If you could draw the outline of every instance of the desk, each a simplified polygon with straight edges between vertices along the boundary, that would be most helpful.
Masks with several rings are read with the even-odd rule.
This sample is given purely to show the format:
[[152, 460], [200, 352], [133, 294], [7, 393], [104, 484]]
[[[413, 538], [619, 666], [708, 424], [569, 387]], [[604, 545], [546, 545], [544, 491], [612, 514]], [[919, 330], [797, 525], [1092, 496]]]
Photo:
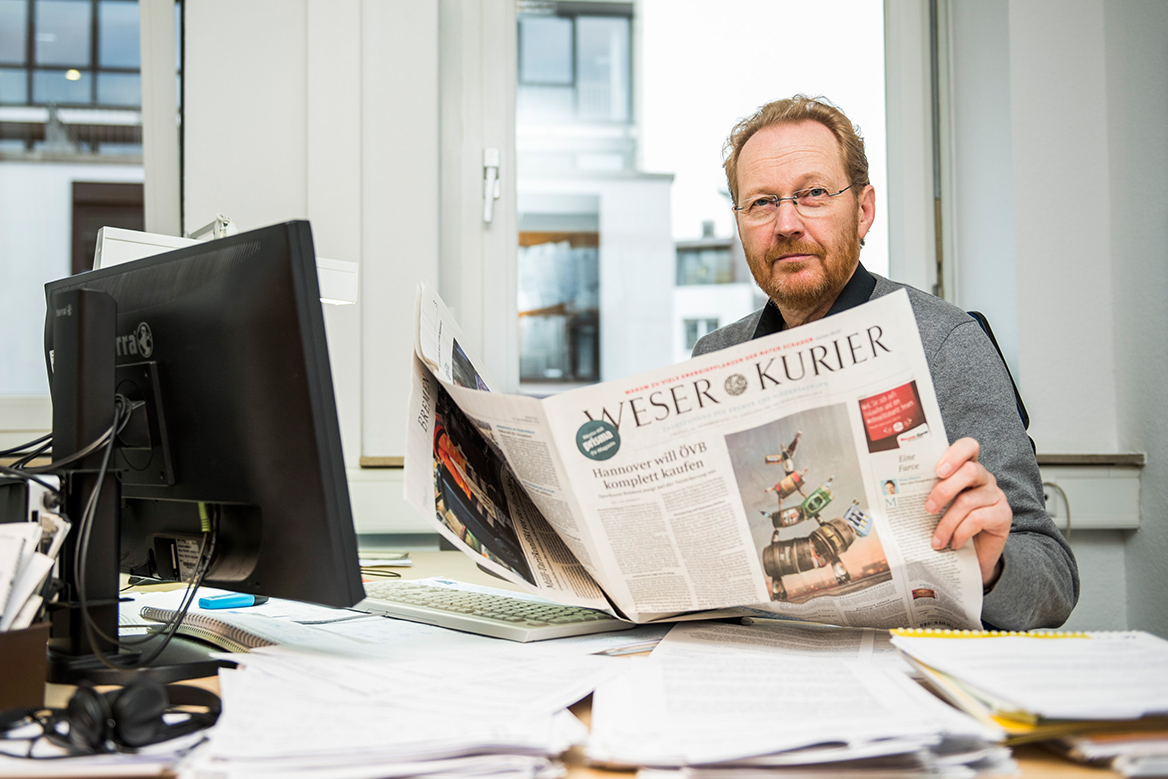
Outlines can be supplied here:
[[[423, 578], [442, 575], [461, 581], [507, 589], [519, 589], [478, 569], [470, 558], [457, 551], [411, 552], [413, 567], [397, 569], [405, 579]], [[1029, 745], [1014, 749], [1023, 779], [1044, 779], [1058, 777], [1115, 777], [1115, 773], [1107, 769], [1086, 767], [1065, 760], [1039, 746]], [[567, 761], [569, 768], [568, 779], [614, 779], [631, 776], [631, 772], [599, 769], [585, 766], [578, 755], [569, 755]], [[63, 708], [71, 692], [71, 687], [60, 685], [46, 685], [46, 705]], [[572, 708], [587, 723], [590, 713], [590, 700], [586, 699]], [[218, 679], [211, 677], [188, 682], [218, 692]]]

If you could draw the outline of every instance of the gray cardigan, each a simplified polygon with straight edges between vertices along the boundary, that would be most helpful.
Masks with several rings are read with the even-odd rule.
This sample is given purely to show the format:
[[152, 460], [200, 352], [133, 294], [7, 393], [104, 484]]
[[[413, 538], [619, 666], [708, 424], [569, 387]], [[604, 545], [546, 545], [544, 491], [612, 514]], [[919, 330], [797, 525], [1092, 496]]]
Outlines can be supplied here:
[[[979, 460], [996, 478], [1013, 511], [1012, 528], [1004, 550], [1002, 575], [983, 599], [982, 618], [987, 627], [1012, 630], [1057, 627], [1066, 621], [1078, 599], [1079, 581], [1076, 563], [1070, 548], [1046, 512], [1039, 470], [1030, 442], [1017, 411], [1012, 384], [997, 351], [976, 321], [957, 307], [917, 289], [871, 274], [877, 281], [870, 300], [903, 288], [908, 290], [950, 443], [968, 435], [981, 443]], [[740, 320], [715, 331], [698, 340], [693, 352], [695, 356], [752, 340], [763, 310], [759, 310]]]

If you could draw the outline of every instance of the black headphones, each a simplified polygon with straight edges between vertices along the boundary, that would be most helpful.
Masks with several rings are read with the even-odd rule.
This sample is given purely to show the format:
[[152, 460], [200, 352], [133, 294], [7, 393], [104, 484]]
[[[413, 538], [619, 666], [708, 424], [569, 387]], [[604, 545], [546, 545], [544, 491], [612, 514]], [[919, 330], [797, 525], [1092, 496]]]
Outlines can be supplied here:
[[[45, 724], [45, 735], [52, 742], [84, 754], [91, 754], [133, 749], [179, 737], [213, 725], [220, 715], [221, 705], [219, 697], [210, 691], [187, 685], [162, 685], [148, 678], [141, 678], [120, 689], [101, 693], [85, 682], [80, 685], [64, 710], [55, 710]], [[194, 706], [204, 708], [205, 712], [182, 712], [190, 715], [187, 719], [173, 724], [166, 723], [164, 715], [177, 712], [178, 706]], [[67, 730], [63, 732], [61, 724], [67, 724]]]

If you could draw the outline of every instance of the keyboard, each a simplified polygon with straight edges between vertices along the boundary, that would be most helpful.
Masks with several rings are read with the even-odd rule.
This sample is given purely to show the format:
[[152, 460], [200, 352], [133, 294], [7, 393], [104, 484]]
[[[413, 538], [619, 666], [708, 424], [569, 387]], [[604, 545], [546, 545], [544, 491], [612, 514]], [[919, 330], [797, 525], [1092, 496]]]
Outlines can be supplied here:
[[622, 621], [598, 610], [553, 604], [500, 594], [465, 591], [432, 584], [409, 581], [376, 581], [365, 583], [366, 598], [353, 608], [357, 610], [488, 636], [520, 642], [526, 642], [635, 628], [633, 623]]

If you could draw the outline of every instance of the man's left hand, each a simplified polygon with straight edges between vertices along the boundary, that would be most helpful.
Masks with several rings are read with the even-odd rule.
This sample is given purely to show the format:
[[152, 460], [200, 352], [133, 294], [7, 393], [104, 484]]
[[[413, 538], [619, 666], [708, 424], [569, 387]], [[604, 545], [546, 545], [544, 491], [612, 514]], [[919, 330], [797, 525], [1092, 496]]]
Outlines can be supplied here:
[[939, 480], [926, 500], [925, 510], [935, 514], [948, 505], [934, 532], [932, 543], [934, 549], [952, 548], [957, 549], [973, 538], [984, 587], [989, 587], [996, 581], [1001, 571], [1001, 555], [1011, 528], [1012, 512], [1004, 493], [997, 485], [995, 477], [977, 461], [981, 445], [975, 439], [967, 437], [955, 441], [939, 460], [935, 471]]

